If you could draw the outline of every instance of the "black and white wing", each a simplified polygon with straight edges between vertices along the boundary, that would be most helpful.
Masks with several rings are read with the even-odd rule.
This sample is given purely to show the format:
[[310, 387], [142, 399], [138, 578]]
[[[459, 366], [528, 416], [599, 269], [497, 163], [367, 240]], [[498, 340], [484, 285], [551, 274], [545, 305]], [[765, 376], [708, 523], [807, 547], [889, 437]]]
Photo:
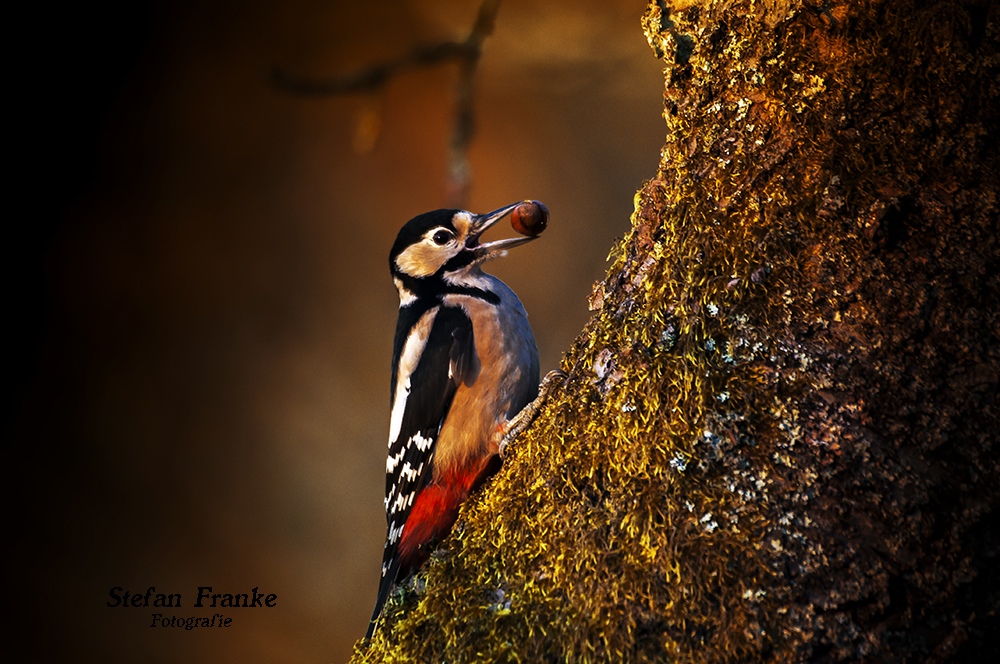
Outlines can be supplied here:
[[478, 367], [472, 322], [463, 309], [438, 305], [425, 311], [401, 309], [394, 347], [394, 353], [389, 447], [386, 466], [386, 498], [387, 532], [378, 598], [368, 632], [369, 638], [399, 569], [398, 549], [409, 515], [417, 496], [432, 474], [436, 440], [457, 388]]

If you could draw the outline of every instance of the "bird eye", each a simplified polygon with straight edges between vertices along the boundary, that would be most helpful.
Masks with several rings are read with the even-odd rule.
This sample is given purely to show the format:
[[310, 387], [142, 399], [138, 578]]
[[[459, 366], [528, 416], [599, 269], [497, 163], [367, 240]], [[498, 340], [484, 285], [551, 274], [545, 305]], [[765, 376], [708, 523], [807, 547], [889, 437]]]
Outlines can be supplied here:
[[435, 233], [433, 237], [433, 241], [439, 246], [447, 244], [451, 239], [453, 235], [449, 232], [444, 230], [440, 230]]

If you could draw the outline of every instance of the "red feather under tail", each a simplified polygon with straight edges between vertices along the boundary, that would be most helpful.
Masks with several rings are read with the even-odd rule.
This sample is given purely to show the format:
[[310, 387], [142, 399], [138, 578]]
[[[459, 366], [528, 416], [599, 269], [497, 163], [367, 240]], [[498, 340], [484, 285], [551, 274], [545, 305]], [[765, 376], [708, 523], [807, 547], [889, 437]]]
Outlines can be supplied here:
[[457, 518], [460, 505], [491, 476], [497, 472], [501, 464], [499, 456], [493, 455], [483, 460], [465, 465], [447, 473], [435, 483], [427, 485], [417, 496], [408, 518], [398, 549], [400, 562], [397, 578], [404, 578], [410, 571], [423, 565], [431, 553], [423, 546], [427, 543], [445, 538], [449, 533]]

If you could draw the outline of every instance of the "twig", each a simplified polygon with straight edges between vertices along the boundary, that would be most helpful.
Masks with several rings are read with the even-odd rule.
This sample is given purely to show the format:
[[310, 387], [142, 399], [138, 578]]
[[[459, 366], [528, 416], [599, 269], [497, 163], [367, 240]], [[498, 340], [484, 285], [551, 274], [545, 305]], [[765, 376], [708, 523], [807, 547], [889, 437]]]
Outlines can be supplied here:
[[472, 100], [475, 74], [483, 43], [493, 32], [500, 0], [484, 0], [480, 6], [475, 23], [468, 37], [462, 42], [449, 41], [419, 45], [405, 55], [346, 74], [326, 79], [310, 79], [295, 76], [279, 68], [272, 69], [272, 80], [277, 87], [292, 94], [317, 97], [355, 93], [372, 93], [382, 88], [393, 77], [411, 69], [433, 66], [444, 62], [457, 61], [460, 67], [456, 90], [455, 117], [449, 149], [449, 172], [446, 194], [447, 204], [461, 208], [466, 199], [471, 179], [471, 173], [467, 153], [475, 128]]

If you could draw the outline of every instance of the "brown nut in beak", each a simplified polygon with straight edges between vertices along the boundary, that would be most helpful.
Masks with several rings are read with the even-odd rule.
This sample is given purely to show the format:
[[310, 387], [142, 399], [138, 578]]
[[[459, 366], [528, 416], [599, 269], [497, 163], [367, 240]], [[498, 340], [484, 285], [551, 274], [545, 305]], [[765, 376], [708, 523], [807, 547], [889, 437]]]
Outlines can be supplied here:
[[549, 213], [547, 207], [539, 201], [527, 200], [519, 204], [513, 211], [511, 217], [511, 224], [514, 230], [520, 234], [531, 237], [536, 237], [546, 229]]

